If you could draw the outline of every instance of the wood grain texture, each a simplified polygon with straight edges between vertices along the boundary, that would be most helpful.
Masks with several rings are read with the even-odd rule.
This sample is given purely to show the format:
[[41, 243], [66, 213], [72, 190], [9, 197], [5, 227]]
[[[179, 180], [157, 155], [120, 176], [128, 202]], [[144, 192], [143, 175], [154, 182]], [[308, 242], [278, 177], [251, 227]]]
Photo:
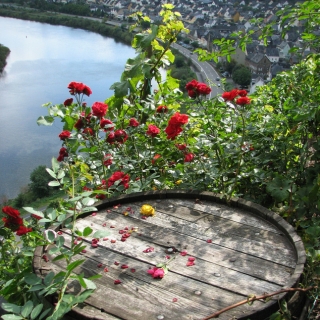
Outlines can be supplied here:
[[[84, 305], [76, 307], [74, 319], [133, 319], [151, 320], [163, 315], [164, 319], [201, 319], [216, 311], [245, 298], [250, 294], [259, 295], [279, 290], [297, 282], [302, 272], [305, 255], [298, 236], [282, 220], [259, 207], [242, 202], [240, 206], [228, 206], [220, 202], [216, 195], [193, 193], [171, 192], [153, 192], [114, 199], [102, 203], [97, 214], [86, 216], [77, 220], [77, 229], [82, 230], [89, 225], [94, 230], [109, 230], [109, 235], [104, 239], [99, 239], [97, 248], [91, 247], [91, 237], [82, 241], [87, 245], [86, 252], [81, 255], [87, 259], [76, 271], [87, 275], [102, 274], [101, 278], [95, 281], [97, 289]], [[245, 305], [221, 315], [218, 319], [264, 319], [276, 304], [278, 296], [267, 302], [257, 301], [251, 306]], [[51, 270], [58, 272], [65, 267], [62, 261], [51, 262], [53, 257], [49, 256], [50, 261], [46, 263], [41, 257], [41, 251], [37, 250], [34, 260], [34, 267], [37, 274], [43, 276]], [[168, 255], [176, 257], [169, 263], [169, 273], [162, 279], [153, 279], [146, 271], [165, 260]], [[140, 213], [140, 209], [143, 204], [151, 204], [156, 210], [156, 216], [143, 219]], [[71, 239], [70, 230], [62, 229], [66, 247], [70, 247]], [[82, 290], [77, 283], [70, 283], [69, 290], [76, 293]], [[121, 241], [123, 231], [132, 232], [125, 242]], [[188, 257], [195, 257], [195, 264], [187, 267]], [[175, 248], [176, 254], [167, 254], [167, 248]], [[113, 284], [116, 279], [122, 280], [120, 285]], [[151, 252], [143, 252], [148, 247], [154, 248]], [[186, 251], [185, 257], [179, 253]], [[126, 269], [121, 268], [125, 263]]]

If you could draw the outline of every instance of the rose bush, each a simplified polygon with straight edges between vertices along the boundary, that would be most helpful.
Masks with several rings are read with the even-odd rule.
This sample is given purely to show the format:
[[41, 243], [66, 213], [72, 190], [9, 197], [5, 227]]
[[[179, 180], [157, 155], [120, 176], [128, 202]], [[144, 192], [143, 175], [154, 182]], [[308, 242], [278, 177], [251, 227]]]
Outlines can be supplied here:
[[[179, 18], [179, 14], [172, 12], [173, 5], [164, 5], [161, 15], [163, 22], [138, 33], [133, 40], [133, 46], [137, 52], [137, 58], [128, 60], [120, 82], [113, 84], [114, 95], [102, 102], [95, 102], [91, 107], [86, 104], [85, 97], [94, 94], [89, 86], [79, 82], [71, 82], [67, 87], [73, 97], [58, 105], [47, 104], [48, 115], [38, 118], [38, 125], [52, 125], [56, 119], [63, 123], [62, 131], [59, 135], [62, 145], [56, 158], [52, 160], [52, 168], [47, 170], [53, 178], [49, 185], [65, 190], [66, 195], [57, 208], [48, 208], [42, 212], [27, 208], [30, 213], [40, 218], [26, 225], [14, 209], [4, 208], [4, 215], [6, 248], [14, 252], [10, 246], [13, 242], [12, 231], [19, 235], [31, 251], [37, 245], [53, 245], [57, 254], [63, 255], [63, 238], [57, 235], [42, 230], [61, 225], [69, 227], [73, 237], [93, 236], [89, 227], [82, 231], [73, 229], [75, 219], [82, 213], [95, 210], [93, 206], [96, 201], [119, 194], [156, 189], [180, 188], [212, 191], [219, 193], [228, 200], [233, 196], [239, 196], [269, 207], [279, 212], [297, 228], [304, 230], [303, 234], [313, 273], [319, 266], [320, 229], [319, 208], [319, 177], [320, 167], [319, 141], [320, 119], [319, 106], [320, 93], [317, 75], [320, 69], [319, 55], [313, 55], [287, 73], [273, 79], [269, 85], [260, 88], [249, 98], [245, 90], [234, 89], [219, 96], [209, 99], [211, 89], [207, 84], [192, 80], [186, 85], [187, 96], [179, 90], [179, 81], [172, 78], [169, 70], [164, 80], [159, 71], [174, 61], [174, 56], [170, 49], [180, 32], [187, 32]], [[60, 299], [48, 319], [57, 319], [71, 308], [62, 301], [74, 266], [72, 260], [86, 247], [81, 243], [73, 243], [66, 260], [71, 271], [65, 273], [62, 280], [54, 282], [54, 275], [48, 288], [38, 289], [39, 296], [58, 292]], [[31, 260], [26, 258], [19, 267], [24, 271], [13, 281], [7, 279], [4, 266], [1, 275], [7, 281], [0, 291], [11, 301], [16, 300], [15, 288], [20, 287], [24, 301], [32, 298], [27, 290], [34, 289], [30, 270]], [[83, 301], [95, 288], [89, 280], [79, 279], [80, 284], [89, 283], [75, 303]], [[155, 278], [162, 278], [161, 265], [147, 271]], [[140, 212], [145, 215], [154, 215], [154, 208], [146, 207]], [[13, 254], [8, 265], [19, 263]], [[158, 88], [152, 91], [151, 80], [155, 80]]]

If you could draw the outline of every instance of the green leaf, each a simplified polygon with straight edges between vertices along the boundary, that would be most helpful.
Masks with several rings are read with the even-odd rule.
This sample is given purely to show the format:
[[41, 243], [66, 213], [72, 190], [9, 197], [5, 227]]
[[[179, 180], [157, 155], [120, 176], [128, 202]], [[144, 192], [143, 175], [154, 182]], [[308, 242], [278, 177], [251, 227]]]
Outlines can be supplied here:
[[50, 229], [46, 231], [46, 236], [49, 242], [53, 242], [54, 241], [56, 237], [56, 233], [52, 230], [51, 231]]
[[87, 197], [83, 199], [82, 200], [82, 204], [86, 206], [92, 206], [96, 201], [96, 200], [92, 198]]
[[36, 276], [35, 274], [31, 273], [26, 275], [25, 274], [24, 280], [27, 284], [32, 285], [40, 284], [42, 283], [42, 279]]
[[77, 260], [71, 263], [67, 266], [67, 270], [70, 272], [82, 264], [85, 260], [86, 259], [80, 259], [78, 260]]
[[31, 207], [23, 207], [23, 209], [32, 214], [35, 214], [41, 217], [44, 217], [43, 213], [40, 211], [35, 210]]
[[30, 301], [27, 301], [25, 305], [22, 307], [21, 314], [24, 318], [27, 318], [31, 312], [33, 308], [33, 302], [29, 300]]
[[267, 185], [266, 189], [268, 193], [270, 193], [272, 197], [274, 197], [276, 201], [280, 202], [285, 200], [288, 198], [289, 194], [288, 190], [289, 190], [291, 185], [291, 181], [288, 180], [281, 177], [276, 177], [269, 183]]
[[127, 80], [124, 81], [115, 83], [109, 88], [114, 90], [115, 96], [116, 98], [120, 98], [126, 96], [128, 93], [129, 88], [129, 84]]
[[54, 118], [50, 116], [40, 116], [37, 120], [37, 124], [40, 125], [51, 126], [53, 123], [54, 122]]
[[31, 292], [38, 291], [43, 289], [46, 288], [43, 284], [37, 284], [39, 285], [34, 285], [27, 291]]
[[58, 236], [55, 241], [56, 241], [56, 246], [60, 248], [61, 248], [63, 247], [65, 242], [65, 238], [62, 236]]
[[44, 279], [44, 282], [45, 286], [49, 286], [52, 282], [55, 275], [55, 273], [51, 271], [51, 272], [46, 275]]
[[92, 236], [94, 238], [102, 238], [107, 236], [111, 233], [109, 231], [103, 230], [98, 230], [97, 232], [96, 230]]
[[46, 170], [50, 175], [52, 177], [55, 179], [57, 178], [56, 174], [54, 174], [56, 173], [51, 170], [52, 169], [46, 168]]
[[2, 319], [5, 320], [18, 320], [23, 319], [23, 317], [15, 315], [2, 315]]
[[93, 229], [89, 227], [86, 227], [83, 231], [83, 236], [86, 237], [90, 235], [93, 231]]
[[60, 186], [60, 182], [56, 181], [51, 181], [47, 184], [50, 186], [55, 187], [56, 186]]
[[52, 311], [51, 308], [46, 309], [48, 310], [44, 310], [42, 314], [40, 315], [39, 320], [42, 320], [48, 313]]
[[53, 157], [51, 161], [53, 171], [56, 173], [59, 169], [60, 168], [60, 164], [58, 160], [57, 159]]
[[9, 303], [4, 302], [1, 306], [3, 307], [1, 308], [8, 312], [19, 314], [21, 313], [21, 307], [17, 305]]
[[43, 307], [43, 304], [40, 304], [38, 305], [32, 310], [31, 315], [31, 319], [33, 320], [37, 318], [41, 311]]
[[86, 285], [86, 288], [89, 289], [95, 290], [96, 288], [96, 286], [94, 282], [88, 279], [83, 278], [84, 281]]

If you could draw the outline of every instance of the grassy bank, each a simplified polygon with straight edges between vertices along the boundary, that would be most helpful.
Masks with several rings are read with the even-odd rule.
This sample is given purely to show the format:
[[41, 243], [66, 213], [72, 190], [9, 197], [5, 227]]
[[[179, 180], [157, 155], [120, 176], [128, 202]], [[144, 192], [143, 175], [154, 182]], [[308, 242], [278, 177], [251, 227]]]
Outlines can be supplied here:
[[3, 71], [6, 65], [6, 60], [8, 56], [10, 53], [10, 52], [9, 48], [5, 47], [5, 46], [0, 44], [0, 72], [4, 72]]

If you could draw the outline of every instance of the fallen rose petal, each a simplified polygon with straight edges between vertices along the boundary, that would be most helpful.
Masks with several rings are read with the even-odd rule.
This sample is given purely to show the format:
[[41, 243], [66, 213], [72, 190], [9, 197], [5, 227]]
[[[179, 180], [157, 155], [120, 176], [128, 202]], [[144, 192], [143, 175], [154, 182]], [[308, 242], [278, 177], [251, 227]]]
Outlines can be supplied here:
[[57, 233], [58, 235], [62, 235], [64, 233], [62, 231], [58, 231]]
[[188, 257], [188, 261], [194, 261], [197, 260], [193, 257]]
[[170, 259], [171, 257], [168, 255], [166, 255], [166, 259]]
[[192, 261], [188, 261], [186, 264], [186, 266], [193, 266], [194, 264], [194, 262]]
[[92, 216], [96, 216], [97, 214], [98, 213], [94, 212], [90, 215]]
[[124, 264], [122, 266], [121, 264], [121, 269], [127, 269], [128, 267], [128, 265]]
[[113, 239], [112, 238], [111, 243], [115, 243], [117, 241]]
[[82, 241], [82, 238], [81, 237], [77, 237], [78, 242], [79, 241]]
[[153, 247], [149, 247], [144, 250], [142, 251], [145, 253], [153, 252], [154, 250], [154, 248]]
[[123, 283], [121, 281], [121, 280], [118, 279], [114, 281], [114, 283], [115, 285]]
[[107, 227], [105, 226], [108, 224], [104, 223], [102, 225], [103, 227]]
[[126, 237], [122, 237], [121, 240], [123, 242], [124, 242], [128, 239]]
[[123, 230], [119, 230], [119, 234], [122, 234], [126, 232]]
[[74, 240], [74, 244], [77, 245], [78, 243], [78, 241], [76, 240]]
[[177, 302], [179, 300], [177, 298], [173, 298], [172, 301], [173, 302]]
[[117, 265], [117, 267], [120, 263], [116, 261], [115, 260], [114, 265]]
[[206, 242], [208, 243], [212, 243], [212, 240], [211, 239], [207, 239]]
[[109, 272], [108, 268], [104, 268], [104, 272]]
[[110, 228], [115, 228], [115, 226], [111, 225]]
[[136, 272], [136, 269], [132, 268], [129, 270], [133, 273]]
[[145, 216], [143, 216], [140, 218], [146, 220], [148, 218]]
[[100, 263], [96, 266], [99, 268], [103, 267], [102, 266], [102, 263]]
[[127, 227], [125, 227], [124, 230], [129, 230], [129, 228]]
[[185, 251], [183, 251], [181, 252], [180, 253], [181, 256], [186, 256], [187, 254], [187, 252]]
[[87, 251], [85, 249], [80, 252], [85, 253], [87, 252]]
[[91, 247], [96, 248], [100, 245], [97, 245], [99, 244], [93, 243], [92, 242]]
[[103, 241], [107, 241], [109, 239], [107, 238], [103, 238]]

